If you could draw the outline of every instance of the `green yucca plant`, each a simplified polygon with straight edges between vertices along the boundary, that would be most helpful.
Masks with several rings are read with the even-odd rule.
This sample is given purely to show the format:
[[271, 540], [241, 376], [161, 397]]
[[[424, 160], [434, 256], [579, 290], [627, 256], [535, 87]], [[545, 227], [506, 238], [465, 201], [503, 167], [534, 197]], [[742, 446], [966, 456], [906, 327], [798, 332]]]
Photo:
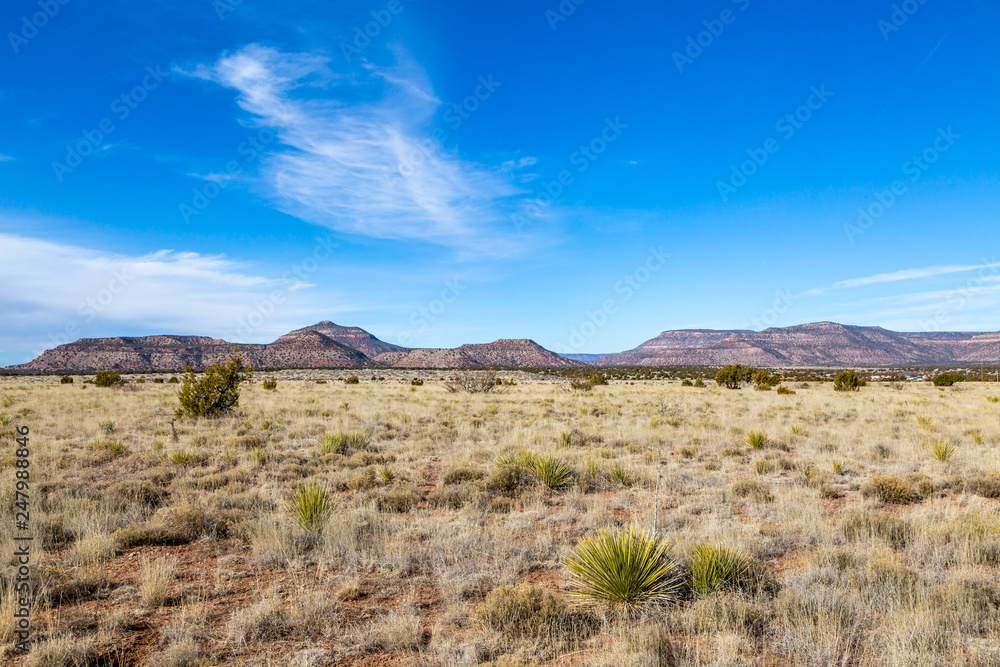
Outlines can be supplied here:
[[604, 528], [580, 542], [574, 553], [567, 561], [567, 566], [576, 579], [576, 588], [572, 592], [593, 604], [604, 606], [623, 614], [634, 614], [646, 606], [674, 601], [680, 598], [685, 584], [678, 564], [669, 557], [670, 548], [661, 538], [633, 527], [624, 529]]
[[289, 503], [288, 508], [293, 517], [301, 527], [310, 532], [316, 532], [321, 528], [332, 508], [328, 492], [325, 487], [317, 483], [310, 483], [296, 488], [296, 494]]
[[602, 470], [600, 463], [593, 459], [587, 459], [585, 463], [586, 468], [589, 476], [595, 478], [601, 476]]
[[933, 421], [931, 417], [918, 415], [914, 417], [915, 422], [921, 427], [929, 430], [932, 429], [932, 423]]
[[0, 426], [6, 427], [13, 423], [13, 417], [7, 414], [2, 414], [0, 417]]
[[694, 547], [694, 552], [690, 561], [691, 587], [700, 595], [708, 595], [724, 589], [738, 587], [749, 582], [751, 575], [751, 559], [738, 548], [719, 547], [707, 544], [699, 544]]
[[844, 468], [842, 462], [835, 460], [831, 460], [831, 467], [834, 473], [838, 475], [843, 473]]
[[746, 437], [746, 443], [753, 449], [758, 450], [764, 448], [768, 443], [768, 438], [765, 432], [763, 431], [754, 430], [749, 432]]
[[946, 442], [940, 441], [935, 441], [930, 446], [930, 451], [933, 457], [939, 461], [946, 462], [951, 459], [955, 452], [955, 448]]
[[271, 459], [271, 451], [265, 447], [260, 446], [251, 448], [248, 452], [249, 458], [258, 466], [265, 464]]
[[393, 468], [388, 465], [377, 465], [374, 469], [374, 474], [378, 480], [384, 483], [388, 483], [394, 480], [396, 476]]
[[625, 487], [631, 486], [634, 482], [634, 478], [631, 472], [625, 464], [620, 461], [615, 461], [609, 468], [606, 474], [607, 480]]
[[325, 455], [333, 453], [345, 455], [348, 455], [357, 450], [367, 448], [370, 444], [370, 438], [365, 432], [342, 432], [334, 434], [325, 434], [321, 436], [319, 444], [319, 451], [321, 455]]
[[552, 490], [560, 490], [569, 486], [573, 478], [573, 468], [563, 459], [554, 455], [547, 455], [528, 452], [521, 456], [521, 465], [531, 473], [541, 484]]

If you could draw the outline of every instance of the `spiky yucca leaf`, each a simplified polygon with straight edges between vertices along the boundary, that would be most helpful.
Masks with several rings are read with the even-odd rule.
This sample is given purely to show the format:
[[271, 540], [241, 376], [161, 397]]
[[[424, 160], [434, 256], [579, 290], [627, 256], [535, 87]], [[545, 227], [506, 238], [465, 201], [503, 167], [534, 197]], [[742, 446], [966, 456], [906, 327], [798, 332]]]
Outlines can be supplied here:
[[521, 465], [525, 468], [543, 485], [552, 490], [562, 490], [571, 484], [573, 477], [573, 468], [563, 459], [554, 455], [547, 455], [528, 452], [522, 456]]
[[684, 584], [678, 565], [669, 557], [670, 548], [662, 539], [633, 527], [622, 530], [604, 528], [580, 542], [575, 552], [567, 561], [567, 567], [575, 576], [577, 587], [573, 593], [594, 604], [605, 606], [620, 613], [633, 614], [646, 606], [673, 601], [680, 597]]
[[312, 483], [296, 488], [296, 494], [289, 503], [289, 511], [303, 529], [312, 532], [316, 532], [321, 528], [332, 508], [328, 492], [325, 487], [317, 483]]
[[750, 582], [751, 576], [751, 559], [738, 548], [717, 547], [706, 543], [694, 546], [694, 552], [690, 564], [692, 588], [700, 595], [707, 595], [723, 589], [737, 587]]
[[758, 450], [764, 448], [768, 443], [768, 438], [765, 432], [755, 430], [749, 432], [746, 437], [746, 441], [753, 449]]

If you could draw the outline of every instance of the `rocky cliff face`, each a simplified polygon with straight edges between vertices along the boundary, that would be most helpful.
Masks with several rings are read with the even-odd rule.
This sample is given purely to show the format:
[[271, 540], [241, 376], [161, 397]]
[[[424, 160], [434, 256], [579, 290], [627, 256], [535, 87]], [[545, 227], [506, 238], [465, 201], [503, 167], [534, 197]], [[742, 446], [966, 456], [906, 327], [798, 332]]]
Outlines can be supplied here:
[[49, 350], [29, 363], [2, 369], [10, 373], [90, 373], [102, 370], [134, 372], [183, 370], [190, 361], [196, 369], [227, 360], [234, 350], [240, 353], [248, 366], [259, 369], [396, 367], [401, 368], [475, 368], [480, 367], [513, 368], [570, 366], [578, 363], [559, 356], [528, 340], [502, 340], [480, 345], [465, 345], [455, 349], [412, 349], [386, 343], [360, 328], [339, 326], [330, 322], [321, 322], [315, 325], [289, 332], [270, 344], [234, 344], [218, 339], [194, 336], [161, 336], [84, 339]]
[[649, 366], [694, 365], [719, 366], [734, 363], [765, 367], [843, 367], [910, 366], [992, 363], [1000, 362], [1000, 333], [899, 333], [876, 327], [862, 327], [823, 322], [761, 331], [667, 331], [629, 351], [603, 357], [594, 363], [601, 365], [636, 365]]

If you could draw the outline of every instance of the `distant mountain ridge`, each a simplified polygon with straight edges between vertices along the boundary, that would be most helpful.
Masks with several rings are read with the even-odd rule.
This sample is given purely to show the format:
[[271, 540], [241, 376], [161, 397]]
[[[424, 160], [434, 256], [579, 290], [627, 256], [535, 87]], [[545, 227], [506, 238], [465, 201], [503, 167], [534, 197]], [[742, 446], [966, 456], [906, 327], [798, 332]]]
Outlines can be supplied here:
[[287, 333], [270, 344], [236, 344], [208, 337], [164, 335], [83, 339], [49, 350], [28, 363], [1, 369], [7, 373], [90, 373], [105, 369], [132, 372], [182, 370], [189, 361], [198, 369], [226, 359], [235, 348], [250, 366], [263, 369], [304, 368], [557, 368], [596, 366], [719, 366], [738, 363], [761, 367], [858, 367], [972, 365], [1000, 363], [1000, 332], [893, 332], [880, 327], [865, 327], [823, 322], [760, 331], [699, 329], [666, 331], [631, 350], [610, 355], [557, 354], [528, 339], [499, 340], [484, 344], [466, 344], [453, 349], [409, 348], [388, 343], [357, 327], [346, 327], [325, 321]]
[[8, 373], [89, 373], [105, 370], [138, 372], [183, 370], [189, 362], [197, 369], [226, 360], [234, 350], [241, 354], [245, 363], [254, 368], [267, 369], [300, 368], [526, 368], [562, 367], [582, 365], [543, 348], [530, 339], [500, 340], [485, 344], [464, 345], [454, 349], [434, 349], [408, 348], [384, 342], [361, 328], [339, 326], [328, 320], [287, 333], [270, 344], [237, 344], [209, 337], [164, 335], [83, 339], [48, 350], [30, 362], [1, 369]]
[[821, 367], [926, 366], [930, 365], [1000, 363], [1000, 333], [950, 332], [893, 332], [880, 327], [867, 327], [821, 322], [781, 328], [771, 328], [760, 332], [745, 330], [689, 330], [667, 331], [629, 351], [602, 357], [597, 363], [601, 365], [659, 366], [688, 365], [718, 366], [735, 363], [764, 367]]

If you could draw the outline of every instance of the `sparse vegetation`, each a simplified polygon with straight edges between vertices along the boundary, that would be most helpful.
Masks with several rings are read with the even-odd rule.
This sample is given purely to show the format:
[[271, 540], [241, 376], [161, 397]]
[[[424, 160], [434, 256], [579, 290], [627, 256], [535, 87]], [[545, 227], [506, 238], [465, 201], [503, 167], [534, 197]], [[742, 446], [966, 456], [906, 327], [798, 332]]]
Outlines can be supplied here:
[[[255, 664], [265, 654], [274, 664], [565, 665], [906, 665], [995, 664], [1000, 631], [1000, 539], [997, 411], [987, 400], [997, 385], [969, 381], [940, 393], [927, 382], [882, 381], [893, 373], [864, 369], [874, 380], [860, 397], [832, 394], [832, 373], [785, 371], [795, 396], [680, 386], [683, 378], [713, 377], [709, 369], [599, 369], [610, 381], [589, 392], [567, 392], [566, 380], [599, 372], [577, 366], [551, 374], [510, 373], [511, 393], [449, 392], [444, 385], [455, 371], [420, 370], [424, 384], [411, 393], [415, 371], [380, 370], [387, 377], [346, 387], [338, 370], [282, 371], [277, 392], [244, 386], [238, 404], [216, 419], [173, 419], [178, 386], [129, 378], [129, 392], [59, 388], [61, 377], [1, 377], [0, 438], [10, 443], [22, 421], [46, 435], [32, 439], [32, 519], [37, 547], [33, 664]], [[0, 640], [12, 637], [10, 585], [0, 582]], [[7, 518], [13, 521], [14, 492], [0, 483]], [[11, 535], [0, 530], [0, 548], [14, 554]], [[586, 562], [590, 585], [568, 565]], [[11, 448], [0, 466], [12, 472]]]
[[754, 376], [755, 370], [751, 367], [739, 364], [726, 366], [718, 371], [715, 376], [715, 381], [720, 386], [735, 390], [752, 381]]
[[270, 391], [274, 391], [277, 389], [278, 383], [274, 375], [269, 376], [271, 377], [265, 378], [262, 382], [262, 389]]
[[666, 541], [632, 527], [621, 530], [606, 528], [582, 539], [575, 552], [567, 561], [567, 566], [576, 578], [575, 594], [590, 603], [604, 606], [619, 613], [630, 615], [637, 613], [650, 606], [678, 600], [682, 594], [684, 583], [680, 568], [670, 557], [670, 551]]
[[842, 371], [834, 378], [834, 391], [858, 391], [866, 384], [856, 371]]
[[214, 364], [208, 367], [200, 379], [195, 372], [193, 366], [189, 363], [185, 372], [183, 384], [178, 394], [180, 406], [177, 411], [177, 416], [200, 417], [217, 417], [232, 411], [239, 403], [241, 384], [250, 380], [253, 372], [244, 366], [240, 354], [233, 354], [226, 364]]
[[120, 373], [109, 371], [101, 371], [96, 374], [93, 383], [96, 386], [106, 388], [120, 386], [124, 381]]

